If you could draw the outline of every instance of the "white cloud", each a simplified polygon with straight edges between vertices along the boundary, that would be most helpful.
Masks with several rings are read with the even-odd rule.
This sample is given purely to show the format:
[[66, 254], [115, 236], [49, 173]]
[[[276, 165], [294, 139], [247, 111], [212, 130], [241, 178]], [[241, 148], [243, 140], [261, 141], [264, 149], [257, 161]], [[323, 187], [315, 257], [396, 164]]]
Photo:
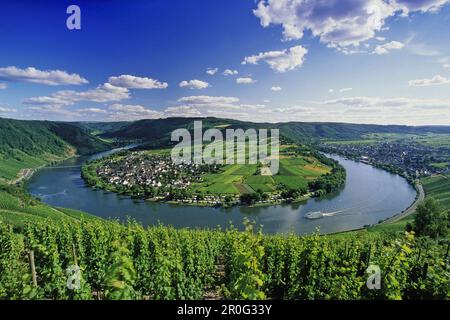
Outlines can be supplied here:
[[353, 97], [343, 98], [314, 103], [309, 105], [310, 110], [304, 110], [299, 113], [290, 115], [291, 120], [300, 117], [305, 121], [324, 121], [339, 122], [362, 123], [393, 124], [424, 125], [449, 123], [450, 119], [450, 100], [442, 99], [421, 99], [398, 97], [388, 98], [359, 96], [361, 97]]
[[448, 79], [440, 75], [435, 75], [434, 77], [430, 78], [421, 79], [411, 80], [407, 83], [411, 86], [432, 86], [450, 84], [450, 79]]
[[280, 91], [283, 89], [279, 86], [272, 86], [271, 89], [273, 91]]
[[215, 75], [218, 71], [220, 69], [216, 68], [208, 68], [206, 71], [207, 74], [210, 75]]
[[[450, 100], [440, 99], [417, 99], [398, 97], [391, 98], [367, 97], [352, 97], [321, 101], [312, 101], [304, 102], [298, 105], [269, 106], [260, 104], [250, 104], [240, 103], [238, 99], [233, 97], [183, 98], [179, 100], [181, 104], [167, 108], [164, 112], [165, 116], [194, 117], [192, 116], [202, 117], [213, 116], [259, 122], [277, 122], [300, 121], [331, 122], [367, 123], [390, 124], [412, 124], [416, 125], [443, 124], [450, 123]], [[199, 101], [203, 104], [195, 104]]]
[[338, 91], [341, 93], [348, 92], [353, 90], [353, 88], [349, 87], [345, 87], [347, 88], [342, 88]]
[[334, 93], [335, 90], [334, 89], [330, 89], [329, 88], [328, 93]]
[[121, 75], [119, 76], [114, 76], [109, 78], [108, 82], [113, 85], [117, 87], [125, 88], [130, 89], [164, 89], [168, 87], [168, 84], [165, 82], [161, 82], [157, 80], [145, 77], [140, 77], [129, 75]]
[[444, 64], [441, 66], [444, 68], [450, 68], [450, 64], [446, 64], [448, 63]]
[[238, 71], [237, 70], [227, 69], [222, 73], [224, 76], [237, 75], [238, 73]]
[[50, 85], [79, 85], [88, 83], [88, 81], [77, 74], [70, 74], [65, 71], [57, 70], [52, 70], [42, 71], [32, 67], [21, 69], [14, 66], [10, 66], [8, 67], [0, 68], [0, 79], [11, 81], [19, 81], [43, 84]]
[[0, 83], [0, 90], [6, 89], [7, 88], [7, 84], [5, 83]]
[[186, 96], [188, 97], [183, 97], [178, 100], [180, 102], [193, 105], [217, 104], [223, 105], [228, 104], [233, 104], [239, 102], [239, 99], [235, 97], [213, 96]]
[[165, 113], [167, 115], [171, 117], [190, 117], [201, 116], [202, 114], [201, 112], [194, 107], [186, 105], [181, 105], [183, 106], [178, 106], [170, 107], [166, 108]]
[[164, 111], [165, 116], [170, 117], [176, 116], [183, 117], [209, 117], [213, 116], [217, 117], [228, 118], [254, 120], [256, 114], [263, 114], [265, 106], [260, 104], [243, 104], [239, 103], [239, 99], [235, 97], [207, 96], [191, 96], [187, 97], [183, 97], [179, 99], [180, 105], [167, 107]]
[[33, 106], [27, 108], [27, 115], [31, 115], [33, 118], [52, 119], [63, 119], [72, 121], [76, 120], [83, 121], [81, 120], [100, 121], [133, 121], [143, 119], [154, 119], [163, 117], [164, 113], [150, 109], [140, 105], [133, 105], [113, 104], [103, 108], [95, 108], [97, 107], [90, 108], [68, 109], [63, 106]]
[[79, 91], [67, 90], [59, 91], [49, 96], [34, 97], [24, 100], [24, 103], [30, 105], [71, 105], [80, 101], [87, 101], [103, 103], [104, 102], [123, 100], [129, 98], [130, 94], [127, 88], [123, 88], [114, 86], [109, 83], [106, 83], [93, 89], [85, 91]]
[[251, 84], [256, 83], [256, 80], [255, 80], [250, 77], [244, 77], [242, 78], [237, 78], [236, 81], [237, 84]]
[[100, 114], [106, 114], [107, 112], [106, 110], [98, 108], [81, 108], [83, 109], [78, 109], [77, 111], [82, 113], [86, 113], [91, 114], [89, 113]]
[[439, 10], [442, 6], [450, 2], [448, 1], [450, 0], [396, 0], [397, 6], [406, 14], [417, 11], [424, 12], [435, 12]]
[[324, 101], [324, 104], [329, 105], [342, 105], [351, 107], [368, 108], [378, 107], [395, 108], [409, 107], [420, 108], [418, 107], [427, 108], [450, 108], [450, 100], [438, 99], [421, 99], [398, 97], [393, 98], [389, 98], [371, 97], [360, 96], [358, 97], [354, 97], [342, 98], [331, 100]]
[[[281, 106], [260, 104], [241, 103], [239, 99], [235, 97], [205, 96], [180, 97], [178, 105], [170, 106], [163, 111], [153, 110], [140, 105], [113, 104], [105, 107], [99, 107], [76, 109], [70, 109], [64, 106], [34, 106], [27, 109], [27, 113], [19, 116], [47, 119], [86, 120], [97, 120], [108, 121], [150, 119], [175, 116], [182, 117], [209, 117], [213, 116], [259, 122], [315, 121], [326, 122], [335, 122], [422, 125], [439, 124], [450, 124], [450, 99], [422, 99], [398, 97], [391, 98], [356, 96], [323, 101], [309, 101], [294, 105], [285, 105]], [[267, 99], [264, 103], [268, 103]]]
[[204, 89], [209, 87], [210, 86], [208, 82], [206, 82], [199, 80], [197, 80], [193, 79], [195, 80], [183, 81], [179, 83], [179, 87], [185, 87], [191, 89]]
[[293, 70], [301, 66], [304, 62], [304, 58], [308, 51], [307, 49], [299, 45], [281, 51], [276, 51], [262, 52], [256, 55], [249, 56], [244, 58], [243, 64], [257, 64], [261, 61], [267, 63], [274, 71], [282, 73], [288, 71]]
[[13, 108], [4, 107], [0, 106], [0, 114], [2, 114], [15, 113], [17, 110]]
[[26, 108], [26, 112], [24, 116], [34, 119], [53, 120], [68, 120], [72, 121], [78, 118], [79, 113], [66, 109], [60, 105], [42, 105], [40, 106], [34, 106]]
[[390, 51], [394, 50], [398, 50], [403, 48], [404, 46], [404, 44], [398, 41], [392, 41], [381, 45], [377, 45], [373, 53], [380, 55], [389, 53]]
[[440, 56], [441, 52], [435, 47], [429, 44], [416, 40], [416, 34], [413, 34], [405, 40], [404, 45], [405, 43], [405, 48], [410, 52], [415, 55], [429, 57]]
[[114, 104], [108, 107], [108, 116], [110, 120], [116, 120], [129, 121], [143, 119], [157, 119], [163, 117], [163, 113], [155, 110], [149, 109], [141, 105], [132, 105]]
[[260, 20], [261, 26], [279, 25], [283, 26], [283, 40], [301, 39], [306, 31], [310, 31], [313, 36], [318, 37], [320, 41], [332, 47], [338, 47], [357, 46], [361, 43], [375, 37], [377, 32], [382, 31], [386, 28], [385, 23], [388, 18], [397, 14], [405, 16], [413, 12], [433, 12], [439, 9], [450, 0], [395, 0], [391, 1], [385, 0], [350, 0], [328, 1], [286, 0], [260, 0], [254, 13]]

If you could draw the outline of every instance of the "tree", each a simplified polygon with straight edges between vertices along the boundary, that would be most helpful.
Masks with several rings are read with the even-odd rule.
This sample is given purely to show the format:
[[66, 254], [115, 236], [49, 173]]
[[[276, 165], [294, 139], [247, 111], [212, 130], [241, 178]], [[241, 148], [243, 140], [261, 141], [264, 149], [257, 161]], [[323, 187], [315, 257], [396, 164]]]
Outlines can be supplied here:
[[432, 238], [437, 238], [443, 236], [447, 234], [448, 223], [448, 219], [447, 214], [441, 207], [437, 200], [431, 198], [427, 199], [417, 207], [416, 214], [414, 220], [414, 230], [418, 236], [428, 236]]
[[450, 210], [448, 210], [447, 213], [448, 227], [449, 229], [450, 227]]

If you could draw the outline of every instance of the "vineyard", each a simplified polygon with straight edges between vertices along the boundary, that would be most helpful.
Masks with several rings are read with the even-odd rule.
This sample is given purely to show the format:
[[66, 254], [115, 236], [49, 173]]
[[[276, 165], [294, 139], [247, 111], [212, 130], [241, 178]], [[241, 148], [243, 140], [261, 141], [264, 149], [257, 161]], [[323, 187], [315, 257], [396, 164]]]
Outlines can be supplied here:
[[[96, 220], [65, 222], [49, 220], [27, 224], [17, 228], [0, 221], [0, 299], [364, 299], [449, 299], [450, 293], [449, 244], [416, 237], [412, 234], [399, 235], [368, 233], [350, 237], [338, 237], [313, 235], [304, 237], [294, 236], [265, 236], [247, 222], [247, 231], [241, 232], [231, 229], [226, 231], [177, 229], [161, 226], [145, 228], [133, 222], [126, 224]], [[381, 287], [377, 290], [369, 290], [366, 283], [368, 277], [367, 268], [371, 265], [378, 265], [381, 271]], [[73, 266], [79, 269], [77, 287], [67, 285], [73, 283]]]

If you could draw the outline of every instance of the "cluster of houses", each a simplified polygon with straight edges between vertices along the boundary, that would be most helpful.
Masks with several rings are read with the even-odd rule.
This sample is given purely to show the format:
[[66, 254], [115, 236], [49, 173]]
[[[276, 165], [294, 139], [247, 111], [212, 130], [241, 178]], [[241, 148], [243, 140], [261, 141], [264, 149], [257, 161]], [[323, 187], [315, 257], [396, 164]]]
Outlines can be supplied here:
[[[378, 166], [392, 166], [402, 171], [402, 174], [413, 178], [417, 178], [434, 174], [440, 174], [450, 171], [450, 149], [445, 147], [436, 147], [409, 141], [390, 141], [388, 142], [382, 142], [371, 144], [325, 144], [321, 146], [321, 149], [327, 152], [337, 153], [353, 159], [357, 159], [361, 162]], [[440, 166], [433, 165], [437, 163], [444, 164]]]
[[[202, 196], [194, 195], [187, 198], [177, 200], [176, 202], [182, 204], [188, 204], [208, 206], [230, 206], [239, 205], [243, 204], [240, 197], [240, 194], [220, 195], [216, 195], [210, 194]], [[280, 193], [270, 193], [266, 199], [257, 201], [253, 204], [258, 205], [271, 205], [288, 201], [292, 201], [296, 200], [292, 198], [284, 199]]]
[[195, 182], [199, 182], [203, 173], [218, 169], [216, 165], [201, 165], [193, 163], [189, 161], [179, 164], [175, 164], [169, 156], [150, 155], [140, 152], [134, 152], [125, 157], [117, 158], [113, 157], [102, 162], [102, 166], [97, 168], [97, 174], [104, 182], [114, 185], [120, 185], [130, 188], [134, 186], [142, 186], [140, 187], [150, 186], [156, 188], [168, 188], [185, 189]]

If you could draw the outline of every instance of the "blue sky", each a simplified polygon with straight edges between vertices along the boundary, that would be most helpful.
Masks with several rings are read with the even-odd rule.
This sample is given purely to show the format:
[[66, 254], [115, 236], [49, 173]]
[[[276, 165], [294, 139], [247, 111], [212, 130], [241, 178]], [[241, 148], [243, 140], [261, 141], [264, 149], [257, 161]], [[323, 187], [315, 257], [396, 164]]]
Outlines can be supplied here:
[[[173, 0], [135, 1], [92, 0], [86, 1], [30, 1], [0, 3], [0, 116], [24, 119], [111, 121], [178, 116], [214, 116], [256, 121], [336, 121], [341, 122], [420, 125], [425, 124], [450, 124], [450, 0], [317, 0], [238, 0], [218, 1], [206, 0], [184, 1]], [[67, 6], [77, 4], [81, 10], [81, 30], [67, 30]]]

